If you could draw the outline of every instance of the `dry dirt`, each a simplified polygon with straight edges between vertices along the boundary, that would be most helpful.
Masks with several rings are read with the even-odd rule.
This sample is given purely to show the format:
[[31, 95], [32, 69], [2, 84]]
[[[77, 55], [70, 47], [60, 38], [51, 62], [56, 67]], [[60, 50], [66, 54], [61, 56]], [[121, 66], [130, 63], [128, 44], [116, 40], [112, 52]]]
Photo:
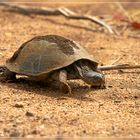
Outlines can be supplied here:
[[[29, 82], [13, 83], [0, 83], [0, 137], [7, 137], [11, 136], [18, 137], [44, 137], [48, 136], [59, 137], [72, 137], [76, 136], [89, 137], [139, 137], [140, 135], [140, 70], [125, 70], [122, 74], [117, 71], [110, 71], [105, 73], [106, 77], [107, 89], [89, 89], [89, 87], [81, 81], [72, 81], [70, 84], [73, 90], [71, 95], [64, 94], [55, 90]], [[78, 42], [88, 50], [101, 63], [105, 65], [110, 64], [119, 57], [123, 56], [119, 63], [124, 63], [135, 64], [140, 62], [139, 51], [140, 53], [140, 43], [139, 39], [120, 37], [116, 37], [100, 32], [95, 32], [91, 30], [93, 25], [89, 22], [72, 20], [68, 20], [61, 16], [28, 16], [16, 13], [9, 12], [5, 8], [1, 6], [0, 11], [0, 63], [4, 63], [22, 43], [37, 35], [56, 34], [70, 38]], [[72, 4], [74, 5], [67, 4], [67, 7], [85, 12], [92, 13], [92, 10], [95, 5]], [[96, 11], [103, 11], [102, 7], [100, 4]], [[52, 7], [57, 7], [62, 5], [55, 5], [45, 5]]]

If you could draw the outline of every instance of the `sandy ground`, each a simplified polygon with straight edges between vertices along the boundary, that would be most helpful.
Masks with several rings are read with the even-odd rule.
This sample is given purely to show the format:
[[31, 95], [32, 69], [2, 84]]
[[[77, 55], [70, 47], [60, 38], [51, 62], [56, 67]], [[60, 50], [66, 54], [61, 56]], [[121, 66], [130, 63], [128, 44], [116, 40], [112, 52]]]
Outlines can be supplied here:
[[[72, 137], [79, 136], [85, 137], [89, 136], [94, 137], [118, 137], [122, 136], [127, 137], [140, 137], [140, 74], [140, 70], [126, 70], [122, 73], [116, 71], [105, 72], [106, 76], [107, 89], [90, 89], [86, 84], [81, 81], [71, 81], [70, 84], [73, 90], [71, 95], [64, 94], [60, 92], [31, 82], [11, 83], [0, 83], [0, 137], [7, 137], [11, 136], [18, 137], [44, 137], [48, 136], [59, 137]], [[139, 39], [120, 37], [116, 37], [100, 32], [95, 32], [91, 30], [93, 25], [92, 23], [83, 21], [69, 20], [61, 16], [51, 16], [47, 17], [43, 16], [27, 16], [6, 11], [5, 7], [0, 7], [0, 63], [4, 63], [22, 43], [37, 35], [56, 34], [70, 38], [78, 42], [88, 50], [98, 60], [100, 64], [110, 64], [118, 58], [118, 57], [123, 56], [119, 63], [124, 63], [135, 64], [140, 62], [139, 51], [140, 53], [140, 43]], [[81, 5], [81, 9], [79, 5], [68, 5], [68, 7], [80, 9], [81, 13], [89, 10], [89, 13], [92, 13], [92, 7]], [[55, 7], [53, 4], [48, 6]]]

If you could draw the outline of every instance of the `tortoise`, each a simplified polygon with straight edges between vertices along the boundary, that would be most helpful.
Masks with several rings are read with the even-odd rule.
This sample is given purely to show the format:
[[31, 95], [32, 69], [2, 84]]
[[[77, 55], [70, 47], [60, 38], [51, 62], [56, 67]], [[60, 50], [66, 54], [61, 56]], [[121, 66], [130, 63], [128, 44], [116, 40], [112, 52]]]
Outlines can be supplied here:
[[67, 93], [71, 93], [71, 88], [67, 81], [67, 80], [76, 79], [81, 79], [86, 83], [92, 86], [93, 87], [104, 88], [105, 86], [105, 77], [101, 70], [99, 69], [98, 68], [98, 63], [84, 48], [74, 41], [64, 37], [57, 35], [48, 35], [44, 36], [37, 36], [26, 42], [21, 45], [19, 49], [15, 52], [11, 58], [7, 60], [5, 64], [0, 66], [0, 81], [12, 81], [17, 80], [15, 75], [23, 75], [27, 76], [31, 79], [37, 81], [45, 81], [49, 83], [49, 84], [53, 83], [53, 86], [56, 85], [64, 92]]

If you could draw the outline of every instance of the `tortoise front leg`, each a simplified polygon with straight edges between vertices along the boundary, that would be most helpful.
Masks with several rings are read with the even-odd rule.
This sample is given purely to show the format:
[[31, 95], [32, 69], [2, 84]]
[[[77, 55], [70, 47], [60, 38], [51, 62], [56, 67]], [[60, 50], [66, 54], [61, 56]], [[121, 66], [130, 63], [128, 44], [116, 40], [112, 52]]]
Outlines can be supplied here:
[[63, 93], [67, 93], [71, 94], [71, 87], [68, 85], [67, 80], [67, 71], [63, 69], [64, 70], [60, 70], [59, 75], [60, 87], [61, 91], [65, 92]]
[[10, 71], [6, 66], [1, 65], [0, 68], [0, 81], [5, 82], [9, 82], [16, 81], [16, 74], [15, 73]]
[[61, 69], [61, 70], [54, 72], [51, 76], [52, 79], [56, 81], [53, 82], [52, 80], [53, 84], [54, 87], [59, 87], [62, 92], [65, 93], [71, 94], [71, 87], [68, 85], [67, 80], [67, 71], [65, 69]]

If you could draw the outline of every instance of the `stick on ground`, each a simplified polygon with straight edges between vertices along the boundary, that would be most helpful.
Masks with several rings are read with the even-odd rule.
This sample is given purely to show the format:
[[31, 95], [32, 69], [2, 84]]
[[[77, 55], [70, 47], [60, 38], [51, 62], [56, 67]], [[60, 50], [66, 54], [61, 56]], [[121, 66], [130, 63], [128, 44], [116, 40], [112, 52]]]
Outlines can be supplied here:
[[128, 69], [140, 69], [140, 65], [135, 65], [123, 64], [119, 64], [117, 65], [113, 65], [99, 66], [98, 68], [103, 71], [114, 70]]
[[121, 58], [122, 60], [122, 56], [119, 57], [114, 61], [110, 64], [113, 65], [120, 61]]
[[3, 3], [5, 2], [1, 3], [0, 4], [1, 5], [9, 8], [10, 11], [12, 11], [25, 14], [27, 15], [30, 14], [48, 15], [61, 15], [65, 17], [66, 18], [79, 20], [83, 19], [81, 20], [88, 20], [97, 24], [106, 28], [110, 34], [115, 34], [115, 32], [113, 30], [108, 24], [101, 20], [96, 17], [89, 15], [81, 15], [77, 14], [74, 12], [68, 9], [63, 7], [64, 8], [55, 8], [57, 9], [42, 7], [38, 8], [26, 6], [24, 5], [17, 5], [9, 3]]

